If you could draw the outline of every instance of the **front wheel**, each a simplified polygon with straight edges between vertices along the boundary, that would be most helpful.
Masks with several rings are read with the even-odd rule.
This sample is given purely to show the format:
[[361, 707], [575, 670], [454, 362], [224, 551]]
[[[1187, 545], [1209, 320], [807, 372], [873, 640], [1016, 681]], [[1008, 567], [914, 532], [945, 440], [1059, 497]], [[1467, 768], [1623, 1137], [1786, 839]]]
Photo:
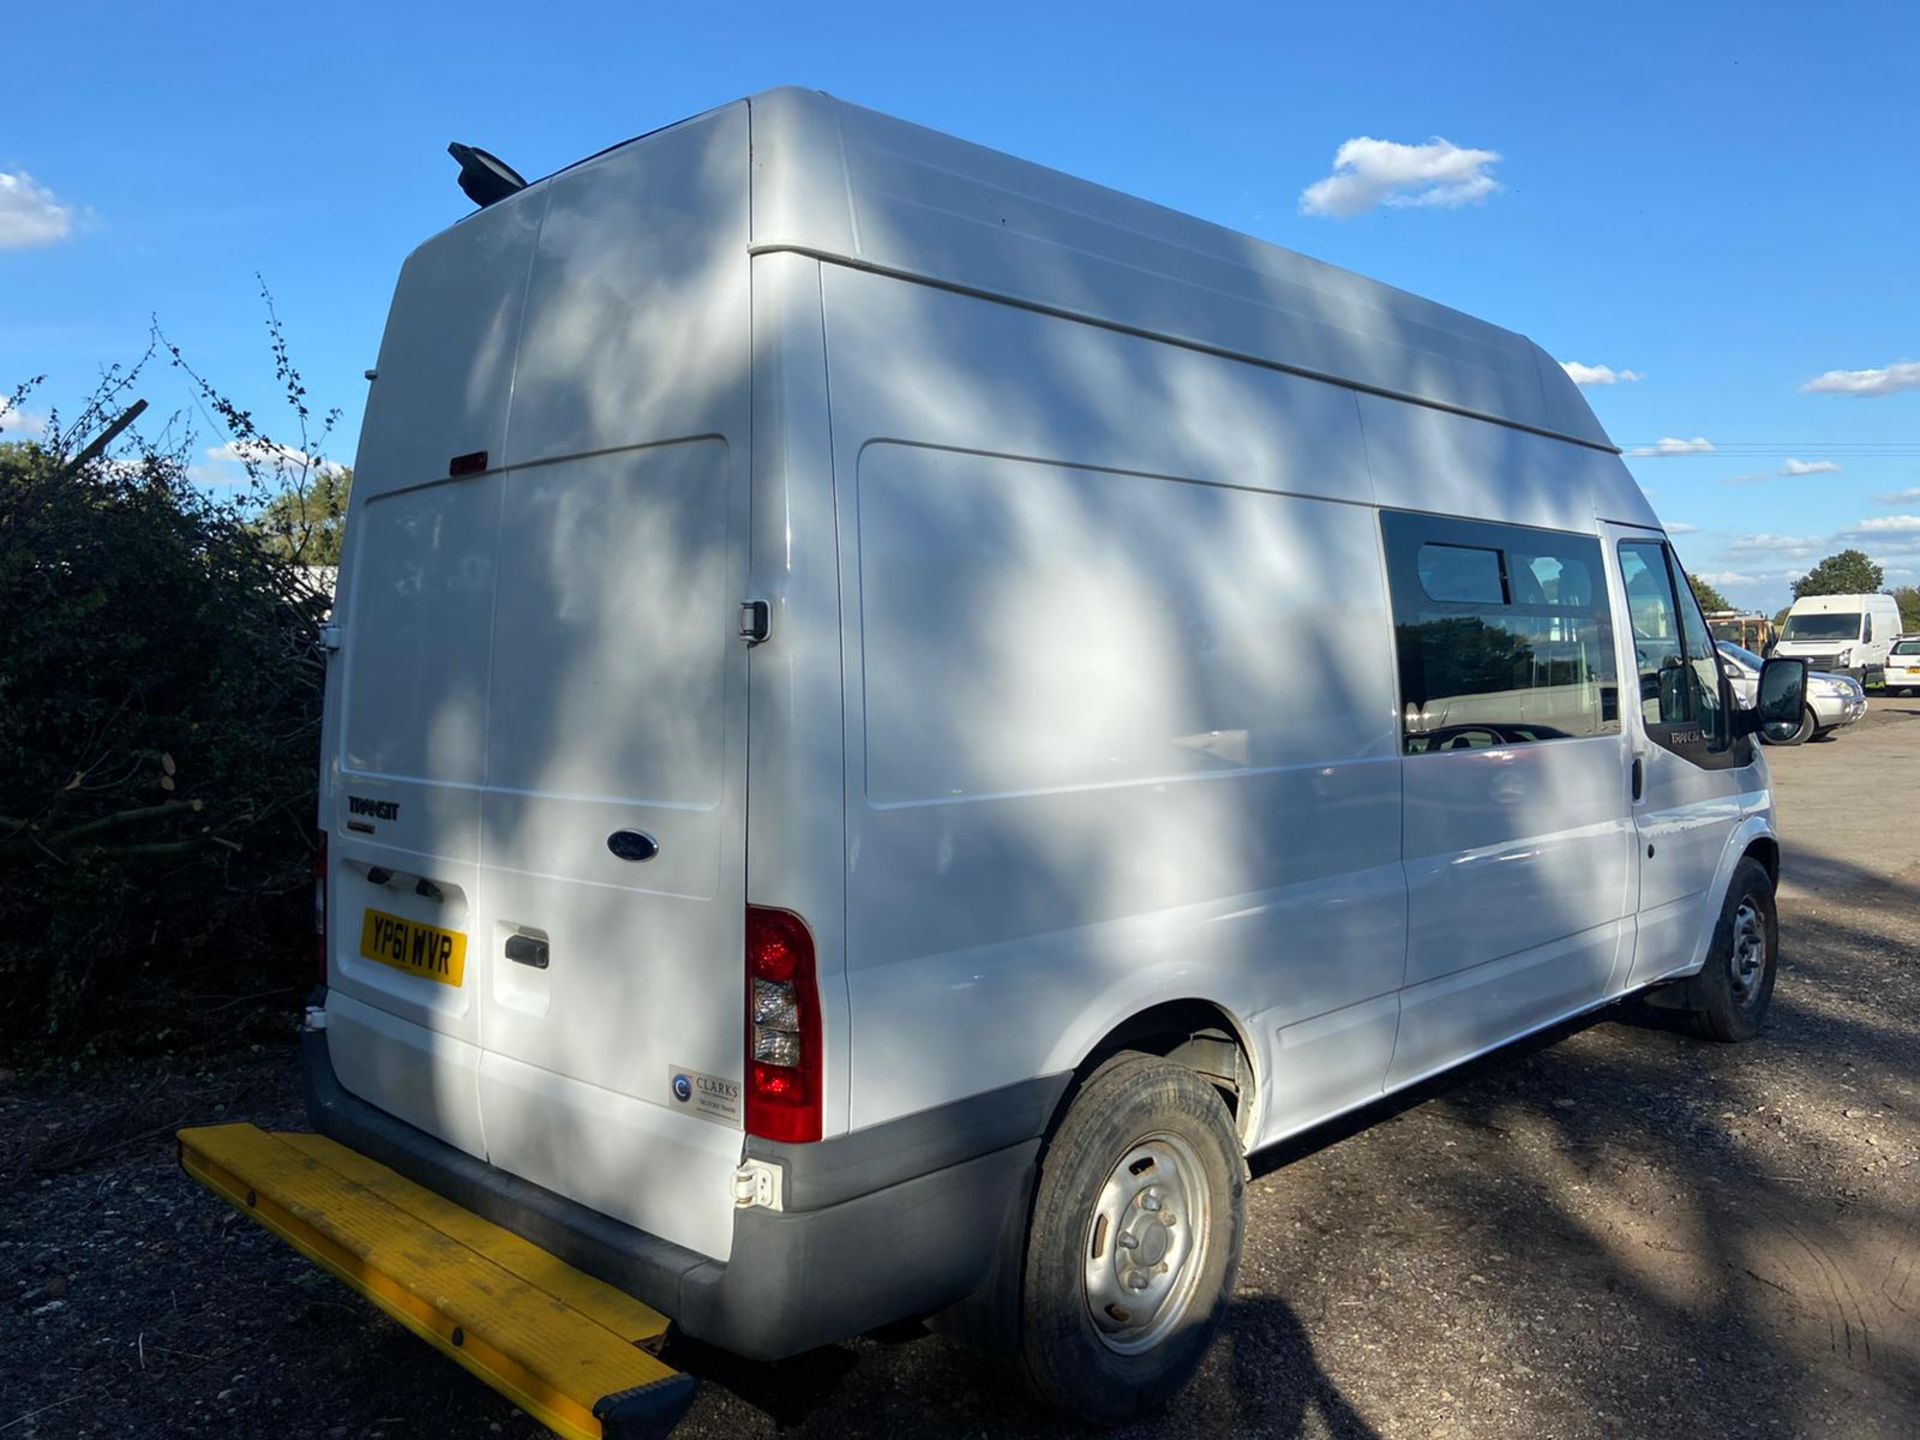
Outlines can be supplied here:
[[1744, 858], [1737, 864], [1704, 967], [1688, 984], [1688, 1005], [1695, 1034], [1723, 1042], [1748, 1041], [1758, 1034], [1770, 1004], [1777, 968], [1778, 926], [1773, 883], [1765, 867], [1752, 858]]
[[1770, 744], [1784, 746], [1796, 746], [1805, 743], [1814, 733], [1817, 727], [1817, 722], [1813, 711], [1809, 707], [1804, 709], [1799, 726], [1794, 732], [1784, 738], [1772, 738], [1762, 735], [1763, 740]]
[[1157, 1057], [1131, 1052], [1114, 1057], [1093, 1073], [1069, 1107], [1042, 1161], [1028, 1237], [1018, 1362], [1028, 1387], [1044, 1404], [1078, 1421], [1110, 1427], [1164, 1408], [1190, 1380], [1218, 1328], [1236, 1277], [1244, 1227], [1245, 1166], [1228, 1111], [1218, 1091], [1191, 1070]]

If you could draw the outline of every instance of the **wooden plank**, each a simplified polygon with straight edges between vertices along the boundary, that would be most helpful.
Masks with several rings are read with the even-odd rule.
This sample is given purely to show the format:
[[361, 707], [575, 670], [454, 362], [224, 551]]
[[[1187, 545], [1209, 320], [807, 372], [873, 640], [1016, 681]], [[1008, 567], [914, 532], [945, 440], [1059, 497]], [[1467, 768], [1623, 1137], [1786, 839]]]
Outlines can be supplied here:
[[633, 1344], [657, 1345], [664, 1337], [670, 1323], [667, 1318], [635, 1298], [573, 1268], [546, 1251], [327, 1137], [307, 1133], [274, 1132], [274, 1137], [351, 1180], [434, 1229], [467, 1246], [519, 1278], [557, 1298]]
[[294, 1146], [247, 1123], [181, 1131], [182, 1163], [188, 1172], [532, 1415], [571, 1440], [601, 1440], [603, 1431], [593, 1409], [602, 1398], [678, 1380], [676, 1372], [589, 1316]]

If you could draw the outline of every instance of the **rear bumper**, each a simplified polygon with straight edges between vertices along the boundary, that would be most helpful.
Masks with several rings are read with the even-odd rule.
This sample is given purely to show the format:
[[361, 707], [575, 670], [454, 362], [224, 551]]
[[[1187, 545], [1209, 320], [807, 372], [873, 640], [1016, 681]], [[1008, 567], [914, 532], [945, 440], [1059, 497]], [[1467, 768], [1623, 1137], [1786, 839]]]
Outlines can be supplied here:
[[324, 1030], [307, 1031], [302, 1053], [308, 1109], [313, 1128], [661, 1311], [687, 1335], [750, 1358], [773, 1361], [908, 1318], [931, 1314], [995, 1289], [1000, 1259], [1022, 1234], [1040, 1140], [1070, 1076], [1043, 1077], [833, 1140], [797, 1147], [747, 1140], [747, 1154], [782, 1166], [785, 1209], [744, 1208], [736, 1212], [732, 1257], [719, 1262], [617, 1221], [470, 1156], [346, 1092], [335, 1075]]

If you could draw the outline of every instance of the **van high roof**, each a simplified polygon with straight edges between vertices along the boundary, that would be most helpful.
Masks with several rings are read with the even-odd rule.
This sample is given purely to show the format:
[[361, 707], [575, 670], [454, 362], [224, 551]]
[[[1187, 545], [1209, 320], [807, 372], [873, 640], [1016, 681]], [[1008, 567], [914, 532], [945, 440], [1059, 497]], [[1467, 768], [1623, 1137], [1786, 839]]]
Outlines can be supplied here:
[[840, 263], [1022, 303], [1043, 311], [1161, 338], [1606, 449], [1614, 448], [1581, 394], [1554, 359], [1527, 338], [1431, 301], [1185, 214], [806, 89], [786, 87], [749, 97], [753, 147], [752, 251], [795, 251]]

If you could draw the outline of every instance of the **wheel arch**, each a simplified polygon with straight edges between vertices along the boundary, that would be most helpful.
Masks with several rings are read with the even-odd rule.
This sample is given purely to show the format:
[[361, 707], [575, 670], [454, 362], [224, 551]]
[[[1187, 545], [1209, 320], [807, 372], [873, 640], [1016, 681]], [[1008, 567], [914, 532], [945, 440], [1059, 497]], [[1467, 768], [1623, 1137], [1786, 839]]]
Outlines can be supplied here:
[[1777, 886], [1780, 861], [1780, 847], [1769, 814], [1762, 812], [1748, 814], [1729, 835], [1712, 883], [1703, 896], [1700, 933], [1688, 964], [1661, 979], [1684, 978], [1698, 973], [1706, 960], [1716, 924], [1736, 867], [1743, 858], [1754, 857], [1767, 869], [1770, 878]]
[[1056, 1126], [1085, 1080], [1114, 1054], [1136, 1050], [1170, 1059], [1202, 1075], [1222, 1094], [1244, 1147], [1258, 1131], [1261, 1078], [1254, 1048], [1244, 1025], [1228, 1008], [1196, 996], [1153, 1003], [1114, 1024], [1088, 1048], [1074, 1068], [1074, 1080], [1059, 1103], [1051, 1125]]
[[1741, 858], [1754, 858], [1767, 870], [1770, 882], [1777, 888], [1780, 877], [1781, 852], [1777, 837], [1770, 833], [1753, 837], [1741, 853]]

